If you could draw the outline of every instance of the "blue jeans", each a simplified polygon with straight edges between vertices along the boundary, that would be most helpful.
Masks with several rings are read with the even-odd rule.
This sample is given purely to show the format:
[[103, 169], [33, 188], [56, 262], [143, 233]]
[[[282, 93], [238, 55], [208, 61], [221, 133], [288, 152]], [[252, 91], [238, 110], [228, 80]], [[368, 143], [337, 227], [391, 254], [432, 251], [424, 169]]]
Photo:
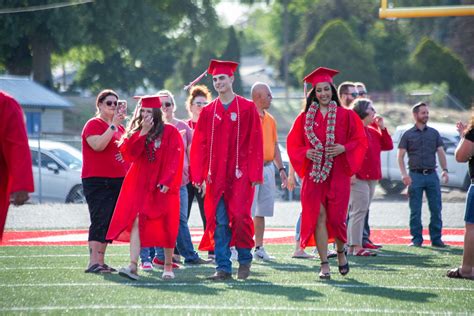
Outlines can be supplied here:
[[142, 247], [140, 251], [140, 259], [142, 263], [147, 262], [151, 262], [151, 260], [155, 255], [155, 251], [153, 247]]
[[[232, 235], [229, 226], [229, 222], [227, 212], [223, 198], [220, 198], [216, 211], [216, 227], [214, 236], [215, 248], [215, 258], [217, 266], [216, 270], [228, 273], [232, 272], [231, 252], [229, 246]], [[250, 264], [252, 260], [251, 248], [240, 248], [236, 247], [238, 254], [238, 258], [239, 264]]]
[[301, 224], [301, 219], [302, 215], [300, 211], [300, 213], [296, 224], [295, 231], [295, 241], [299, 241], [300, 240]]
[[421, 216], [422, 206], [423, 191], [425, 191], [431, 216], [430, 217], [429, 231], [431, 242], [436, 243], [441, 242], [442, 226], [442, 219], [441, 212], [442, 208], [441, 199], [440, 181], [436, 172], [425, 175], [409, 171], [411, 172], [409, 174], [412, 180], [412, 183], [409, 187], [408, 191], [409, 195], [410, 217], [410, 232], [412, 236], [412, 242], [416, 244], [422, 244], [423, 241]]
[[[180, 218], [178, 234], [176, 244], [178, 250], [180, 255], [184, 257], [184, 263], [191, 263], [197, 261], [199, 257], [198, 253], [194, 249], [188, 224], [188, 196], [187, 185], [180, 186]], [[156, 253], [156, 257], [161, 260], [164, 260], [164, 252], [162, 248], [156, 247], [155, 249]]]

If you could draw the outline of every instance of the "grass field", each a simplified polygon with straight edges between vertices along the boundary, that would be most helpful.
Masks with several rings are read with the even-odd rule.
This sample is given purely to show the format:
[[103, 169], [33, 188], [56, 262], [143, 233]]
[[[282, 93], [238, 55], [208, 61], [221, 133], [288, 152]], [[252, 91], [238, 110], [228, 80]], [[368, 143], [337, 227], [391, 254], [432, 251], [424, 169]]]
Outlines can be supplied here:
[[[425, 247], [420, 249], [403, 246], [386, 246], [379, 256], [372, 258], [360, 258], [350, 257], [351, 271], [345, 278], [338, 274], [335, 259], [331, 259], [332, 281], [320, 281], [317, 275], [317, 261], [290, 259], [293, 247], [289, 245], [268, 245], [267, 250], [277, 258], [273, 263], [253, 263], [252, 274], [247, 281], [236, 280], [225, 283], [212, 283], [204, 279], [214, 271], [212, 266], [186, 267], [176, 271], [176, 279], [171, 281], [161, 281], [161, 271], [141, 272], [139, 282], [129, 281], [117, 275], [91, 275], [83, 272], [88, 260], [87, 248], [83, 246], [41, 247], [0, 247], [0, 315], [13, 314], [171, 314], [290, 314], [295, 315], [304, 314], [331, 315], [346, 314], [474, 314], [474, 281], [450, 279], [444, 276], [447, 269], [459, 265], [463, 249], [456, 247], [441, 250]], [[108, 263], [116, 268], [128, 263], [128, 245], [113, 245], [108, 251]]]

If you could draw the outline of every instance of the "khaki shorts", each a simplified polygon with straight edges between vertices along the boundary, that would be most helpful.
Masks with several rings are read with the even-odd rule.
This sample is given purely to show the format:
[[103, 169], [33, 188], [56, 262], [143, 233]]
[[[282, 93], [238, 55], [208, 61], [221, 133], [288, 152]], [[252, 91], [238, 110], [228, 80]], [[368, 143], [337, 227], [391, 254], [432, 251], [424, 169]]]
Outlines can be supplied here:
[[273, 163], [263, 167], [263, 173], [264, 179], [263, 184], [257, 185], [255, 188], [255, 192], [254, 199], [252, 205], [252, 217], [258, 216], [259, 217], [272, 217], [274, 213], [274, 204], [276, 187], [275, 182], [275, 168]]

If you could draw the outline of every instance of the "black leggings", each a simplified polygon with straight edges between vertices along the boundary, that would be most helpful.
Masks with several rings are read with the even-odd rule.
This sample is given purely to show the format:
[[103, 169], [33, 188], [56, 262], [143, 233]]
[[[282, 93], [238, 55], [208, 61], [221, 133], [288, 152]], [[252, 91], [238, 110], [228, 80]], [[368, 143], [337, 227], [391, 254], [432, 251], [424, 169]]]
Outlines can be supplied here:
[[188, 211], [187, 216], [189, 220], [192, 203], [195, 197], [196, 197], [199, 207], [201, 217], [203, 224], [204, 229], [206, 229], [206, 218], [204, 208], [204, 199], [198, 191], [198, 189], [191, 184], [193, 183], [188, 183], [187, 185], [188, 197]]

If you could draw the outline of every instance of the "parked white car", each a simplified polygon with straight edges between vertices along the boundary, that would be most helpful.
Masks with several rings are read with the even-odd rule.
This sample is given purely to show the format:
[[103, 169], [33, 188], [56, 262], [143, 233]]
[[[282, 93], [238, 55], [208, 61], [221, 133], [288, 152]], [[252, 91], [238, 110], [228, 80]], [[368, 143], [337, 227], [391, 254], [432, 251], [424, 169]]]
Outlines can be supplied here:
[[[32, 139], [29, 143], [32, 159], [35, 192], [31, 194], [30, 202], [39, 202], [41, 193], [41, 202], [76, 203], [85, 203], [85, 198], [83, 192], [81, 177], [82, 163], [82, 155], [80, 151], [69, 145], [60, 142], [45, 140], [41, 140], [39, 144], [41, 155], [39, 155], [38, 144], [38, 140]], [[41, 168], [37, 167], [41, 164]], [[41, 179], [41, 187], [40, 184], [40, 177]]]
[[[466, 191], [470, 185], [470, 179], [468, 173], [468, 167], [466, 163], [459, 163], [455, 160], [454, 153], [460, 138], [456, 128], [455, 124], [428, 122], [428, 126], [434, 128], [439, 132], [444, 144], [444, 148], [446, 153], [449, 182], [446, 184], [440, 183], [445, 187], [460, 189]], [[387, 193], [394, 194], [400, 193], [405, 187], [401, 180], [401, 176], [397, 158], [398, 145], [404, 132], [413, 126], [413, 124], [408, 124], [397, 127], [395, 132], [392, 136], [394, 147], [391, 151], [384, 151], [381, 155], [382, 178], [379, 183]], [[438, 166], [437, 171], [440, 176], [441, 170]], [[407, 165], [407, 155], [405, 155], [405, 162]]]

